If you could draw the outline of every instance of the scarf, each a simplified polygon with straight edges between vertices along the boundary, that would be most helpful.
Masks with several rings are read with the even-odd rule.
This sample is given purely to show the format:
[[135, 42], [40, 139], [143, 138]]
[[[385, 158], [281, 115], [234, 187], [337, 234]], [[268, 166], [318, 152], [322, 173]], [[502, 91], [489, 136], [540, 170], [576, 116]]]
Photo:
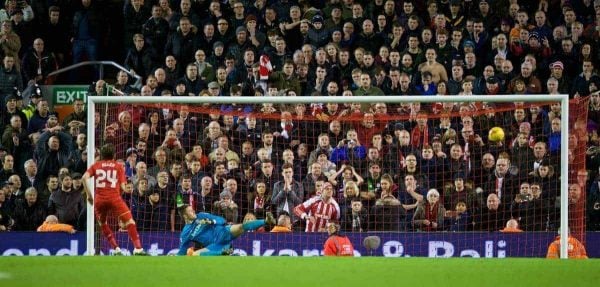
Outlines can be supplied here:
[[[428, 144], [428, 137], [429, 139], [428, 133], [428, 129], [426, 125], [422, 131], [418, 125], [412, 130], [411, 135], [411, 143], [413, 147], [417, 148], [421, 147], [421, 144], [425, 145]], [[421, 141], [421, 136], [423, 139], [422, 143]]]
[[259, 61], [259, 70], [260, 80], [268, 80], [269, 78], [269, 73], [274, 70], [273, 69], [272, 65], [268, 56], [266, 55], [261, 55]]
[[[438, 214], [438, 209], [439, 201], [433, 205], [433, 207], [432, 209], [430, 203], [426, 203], [424, 207], [425, 207], [425, 218], [431, 222], [437, 222]], [[434, 229], [430, 225], [423, 228], [426, 230], [432, 230]]]

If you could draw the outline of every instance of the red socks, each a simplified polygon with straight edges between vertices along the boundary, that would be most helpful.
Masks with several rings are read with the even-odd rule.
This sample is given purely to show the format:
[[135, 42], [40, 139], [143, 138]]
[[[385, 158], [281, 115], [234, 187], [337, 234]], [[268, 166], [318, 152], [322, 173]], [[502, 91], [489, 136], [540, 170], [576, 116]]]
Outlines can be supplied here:
[[[132, 241], [134, 246], [137, 250], [142, 248], [137, 229], [135, 224], [130, 224], [126, 226], [128, 233], [128, 234]], [[102, 228], [102, 232], [109, 242], [112, 248], [116, 248], [119, 246], [118, 245], [114, 236], [113, 233], [108, 225], [109, 224], [103, 224], [101, 228]]]
[[118, 247], [117, 243], [110, 228], [107, 224], [102, 224], [102, 232], [105, 237], [106, 237], [110, 244], [113, 249]]
[[142, 248], [141, 244], [137, 230], [136, 224], [128, 224], [127, 227], [128, 234], [133, 244], [136, 249], [140, 249]]

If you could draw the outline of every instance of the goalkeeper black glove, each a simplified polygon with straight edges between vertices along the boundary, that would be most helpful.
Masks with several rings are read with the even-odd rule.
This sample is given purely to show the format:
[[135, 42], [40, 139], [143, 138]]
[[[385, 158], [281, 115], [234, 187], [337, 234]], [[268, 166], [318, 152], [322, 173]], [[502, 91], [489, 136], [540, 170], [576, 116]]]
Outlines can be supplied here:
[[199, 219], [198, 222], [200, 224], [216, 224], [216, 220], [210, 219]]

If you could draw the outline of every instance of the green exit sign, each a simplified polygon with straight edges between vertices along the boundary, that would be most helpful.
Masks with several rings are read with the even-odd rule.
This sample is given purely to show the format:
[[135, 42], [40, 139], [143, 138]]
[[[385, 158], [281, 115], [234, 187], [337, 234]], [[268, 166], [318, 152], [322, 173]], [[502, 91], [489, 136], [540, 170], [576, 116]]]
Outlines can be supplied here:
[[85, 103], [88, 93], [88, 86], [76, 86], [70, 85], [72, 86], [54, 86], [52, 90], [53, 100], [53, 105], [69, 105], [73, 103], [75, 99], [83, 99]]

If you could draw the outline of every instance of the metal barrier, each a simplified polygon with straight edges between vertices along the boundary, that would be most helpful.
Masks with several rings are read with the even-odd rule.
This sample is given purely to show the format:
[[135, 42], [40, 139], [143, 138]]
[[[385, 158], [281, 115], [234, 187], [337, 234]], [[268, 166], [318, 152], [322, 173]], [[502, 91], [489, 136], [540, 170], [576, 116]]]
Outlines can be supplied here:
[[112, 66], [118, 69], [127, 73], [131, 77], [135, 79], [135, 83], [131, 86], [140, 90], [142, 86], [142, 77], [133, 73], [129, 71], [124, 67], [117, 63], [113, 61], [85, 61], [62, 68], [52, 72], [47, 77], [52, 77], [63, 73], [86, 66], [98, 66], [99, 79], [104, 79], [104, 66]]

